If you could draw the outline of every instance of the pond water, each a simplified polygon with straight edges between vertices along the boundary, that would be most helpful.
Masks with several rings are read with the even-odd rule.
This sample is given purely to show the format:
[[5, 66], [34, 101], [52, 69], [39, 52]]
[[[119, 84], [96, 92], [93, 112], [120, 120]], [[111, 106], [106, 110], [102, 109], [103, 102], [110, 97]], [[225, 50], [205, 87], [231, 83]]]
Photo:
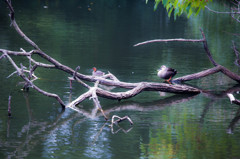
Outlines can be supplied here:
[[[204, 78], [188, 82], [188, 84], [209, 91], [195, 96], [185, 95], [177, 95], [160, 92], [144, 92], [133, 98], [121, 101], [111, 100], [100, 98], [100, 102], [107, 115], [129, 116], [135, 124], [131, 126], [126, 120], [111, 129], [104, 119], [100, 112], [94, 113], [94, 107], [91, 100], [79, 104], [82, 114], [69, 109], [62, 112], [61, 107], [55, 100], [42, 95], [32, 89], [27, 93], [21, 91], [20, 78], [15, 75], [10, 78], [5, 78], [14, 71], [8, 60], [2, 59], [0, 65], [0, 158], [102, 158], [132, 158], [219, 158], [240, 158], [240, 126], [238, 121], [240, 117], [240, 107], [230, 103], [225, 91], [234, 90], [239, 92], [240, 88], [238, 84], [220, 73]], [[95, 66], [105, 72], [109, 71], [122, 81], [129, 82], [151, 81], [156, 82], [163, 82], [156, 76], [156, 70], [164, 64], [178, 70], [176, 77], [198, 72], [213, 66], [208, 59], [201, 43], [183, 43], [179, 42], [157, 43], [134, 47], [136, 43], [152, 39], [163, 39], [182, 38], [201, 39], [199, 28], [202, 28], [206, 35], [211, 53], [216, 61], [234, 72], [239, 73], [238, 67], [234, 65], [235, 55], [231, 49], [232, 41], [240, 42], [239, 33], [239, 25], [227, 15], [217, 15], [206, 10], [196, 17], [194, 16], [189, 19], [183, 16], [174, 21], [173, 17], [169, 18], [164, 8], [159, 6], [157, 11], [153, 12], [153, 1], [146, 5], [144, 0], [98, 0], [67, 1], [59, 0], [48, 1], [42, 0], [25, 2], [21, 1], [13, 1], [17, 22], [22, 29], [41, 49], [60, 62], [73, 68], [81, 66], [80, 72], [84, 74], [91, 74], [91, 68]], [[35, 74], [40, 78], [35, 84], [46, 91], [57, 93], [67, 104], [87, 90], [76, 83], [73, 83], [73, 90], [70, 94], [68, 75], [56, 70], [39, 68]], [[12, 50], [23, 48], [28, 51], [32, 49], [25, 41], [21, 39], [10, 25], [6, 4], [1, 0], [0, 5], [0, 48]], [[12, 118], [7, 117], [8, 96], [12, 95]], [[213, 8], [224, 11], [226, 5], [220, 2], [209, 5]], [[14, 58], [17, 62], [27, 65], [27, 61], [22, 58]], [[237, 93], [233, 95], [240, 97]]]

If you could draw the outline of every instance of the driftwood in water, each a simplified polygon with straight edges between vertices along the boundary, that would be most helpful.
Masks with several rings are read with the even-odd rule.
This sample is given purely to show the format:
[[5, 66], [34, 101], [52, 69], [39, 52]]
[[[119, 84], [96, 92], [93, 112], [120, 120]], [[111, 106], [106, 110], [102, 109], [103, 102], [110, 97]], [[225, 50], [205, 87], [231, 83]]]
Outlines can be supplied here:
[[[15, 20], [15, 13], [10, 0], [4, 0], [7, 4], [10, 11], [10, 14], [9, 14], [12, 25], [20, 36], [35, 49], [27, 52], [21, 48], [21, 51], [13, 51], [1, 49], [0, 50], [1, 53], [0, 60], [5, 56], [10, 62], [15, 69], [17, 74], [25, 81], [24, 90], [28, 90], [29, 87], [36, 90], [43, 95], [55, 98], [59, 102], [63, 108], [67, 107], [77, 111], [76, 105], [88, 98], [92, 98], [96, 109], [100, 109], [103, 116], [107, 119], [107, 118], [102, 109], [99, 101], [98, 96], [110, 99], [114, 99], [118, 100], [127, 99], [135, 96], [139, 94], [143, 91], [157, 91], [173, 93], [178, 94], [197, 94], [201, 92], [200, 89], [185, 85], [175, 84], [171, 84], [151, 82], [141, 82], [135, 83], [123, 82], [117, 79], [117, 77], [110, 73], [100, 77], [82, 74], [78, 72], [79, 68], [78, 66], [75, 70], [59, 62], [55, 59], [44, 52], [29, 38], [22, 32]], [[56, 94], [47, 92], [36, 86], [36, 85], [32, 82], [38, 78], [34, 74], [38, 67], [57, 69], [62, 71], [72, 76], [70, 79], [70, 83], [74, 80], [78, 82], [85, 87], [89, 89], [87, 92], [81, 95], [70, 103], [65, 104], [60, 97]], [[145, 42], [134, 45], [137, 46], [153, 42], [177, 41], [196, 42], [203, 42], [204, 48], [206, 52], [208, 57], [215, 67], [208, 70], [178, 78], [172, 81], [179, 81], [183, 82], [204, 77], [220, 71], [222, 72], [234, 80], [240, 83], [240, 77], [222, 66], [217, 64], [213, 59], [207, 45], [207, 42], [204, 34], [202, 30], [201, 30], [203, 38], [201, 39], [160, 39]], [[19, 67], [10, 56], [25, 56], [29, 61], [29, 70], [22, 65]], [[98, 84], [128, 89], [126, 91], [120, 92], [114, 92], [100, 88], [99, 89]], [[51, 64], [44, 63], [33, 60], [33, 55], [37, 55]], [[95, 86], [93, 88], [82, 81], [95, 82]]]

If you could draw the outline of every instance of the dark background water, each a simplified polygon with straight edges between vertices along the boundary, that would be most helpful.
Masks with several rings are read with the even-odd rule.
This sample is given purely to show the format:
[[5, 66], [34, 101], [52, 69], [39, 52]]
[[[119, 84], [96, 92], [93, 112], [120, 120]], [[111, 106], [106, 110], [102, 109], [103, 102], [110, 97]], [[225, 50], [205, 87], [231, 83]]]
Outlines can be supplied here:
[[[0, 64], [0, 154], [0, 158], [142, 158], [240, 158], [239, 151], [240, 146], [239, 107], [230, 103], [224, 92], [232, 87], [239, 90], [237, 83], [219, 73], [199, 80], [192, 81], [187, 83], [200, 88], [211, 91], [211, 95], [205, 94], [194, 96], [167, 94], [160, 92], [144, 92], [133, 98], [119, 102], [100, 98], [101, 105], [109, 116], [116, 115], [123, 116], [128, 115], [133, 121], [135, 125], [131, 126], [126, 122], [120, 123], [122, 130], [115, 126], [113, 131], [106, 123], [100, 113], [94, 115], [92, 101], [86, 101], [78, 105], [84, 112], [78, 113], [68, 109], [62, 113], [60, 105], [53, 99], [44, 96], [33, 90], [28, 93], [22, 92], [21, 87], [18, 83], [22, 80], [16, 75], [6, 79], [14, 70], [7, 60], [3, 59]], [[131, 82], [149, 81], [162, 82], [156, 75], [156, 70], [163, 64], [176, 68], [178, 72], [177, 77], [197, 72], [212, 67], [205, 53], [201, 43], [157, 43], [134, 47], [136, 43], [152, 39], [191, 38], [201, 39], [200, 27], [205, 32], [209, 47], [216, 61], [238, 74], [239, 68], [234, 65], [235, 56], [231, 48], [232, 39], [239, 43], [239, 25], [227, 15], [216, 15], [205, 10], [199, 15], [188, 19], [184, 16], [177, 19], [169, 18], [164, 8], [160, 7], [155, 13], [153, 9], [153, 1], [146, 5], [144, 0], [104, 0], [98, 1], [94, 0], [70, 1], [57, 0], [51, 1], [35, 0], [37, 1], [13, 1], [17, 22], [22, 29], [41, 49], [60, 62], [73, 68], [81, 66], [80, 72], [84, 74], [91, 74], [91, 68], [94, 66], [106, 72], [110, 71], [122, 81]], [[68, 75], [57, 70], [45, 69], [38, 69], [36, 74], [40, 79], [34, 83], [45, 91], [57, 93], [66, 103], [73, 100], [87, 90], [74, 82], [72, 94], [69, 90]], [[0, 48], [12, 50], [18, 50], [22, 48], [28, 51], [32, 49], [15, 31], [10, 25], [6, 4], [1, 0], [0, 5]], [[7, 118], [8, 95], [12, 95], [12, 119]], [[225, 3], [219, 2], [209, 5], [213, 8], [223, 11], [226, 7]], [[22, 58], [13, 58], [18, 62], [27, 65], [27, 61]]]

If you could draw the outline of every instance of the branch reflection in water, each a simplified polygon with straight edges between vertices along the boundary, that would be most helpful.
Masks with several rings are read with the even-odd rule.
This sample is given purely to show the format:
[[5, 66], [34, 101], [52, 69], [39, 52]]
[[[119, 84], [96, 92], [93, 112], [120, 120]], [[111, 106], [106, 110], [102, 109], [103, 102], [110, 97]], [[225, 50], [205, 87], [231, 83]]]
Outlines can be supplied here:
[[[64, 125], [71, 121], [75, 121], [72, 124], [72, 133], [74, 133], [74, 127], [81, 123], [87, 119], [95, 119], [103, 115], [101, 112], [97, 113], [97, 107], [95, 107], [89, 112], [85, 110], [75, 106], [77, 112], [70, 111], [70, 115], [66, 116], [64, 115], [68, 112], [61, 111], [57, 117], [54, 122], [41, 122], [34, 120], [34, 116], [33, 116], [28, 97], [28, 93], [25, 93], [24, 96], [26, 101], [27, 111], [29, 115], [29, 120], [27, 124], [23, 126], [20, 132], [18, 132], [18, 136], [26, 136], [24, 143], [19, 139], [20, 141], [16, 140], [12, 141], [1, 141], [0, 144], [1, 147], [5, 147], [12, 148], [13, 151], [8, 152], [8, 158], [22, 158], [28, 156], [33, 149], [38, 145], [41, 140], [36, 140], [40, 135], [43, 140], [47, 138], [53, 132], [60, 128]], [[128, 102], [122, 102], [116, 105], [115, 107], [105, 110], [106, 115], [119, 111], [127, 110], [140, 111], [148, 111], [161, 110], [168, 106], [188, 101], [196, 96], [184, 95], [173, 95], [175, 96], [168, 97], [164, 99], [153, 102], [146, 103]], [[120, 130], [126, 133], [130, 132], [133, 128], [132, 126], [126, 130], [119, 126], [118, 126], [116, 131], [115, 129], [110, 127], [112, 134], [117, 134]], [[96, 142], [104, 127], [110, 125], [107, 121], [102, 127], [96, 134], [94, 139], [92, 143]], [[9, 119], [7, 129], [9, 135], [10, 132], [10, 121], [14, 119]]]
[[[54, 122], [41, 122], [34, 120], [28, 97], [28, 93], [24, 93], [24, 97], [26, 101], [26, 105], [28, 114], [28, 123], [22, 127], [21, 131], [18, 132], [18, 136], [26, 136], [25, 142], [17, 141], [1, 141], [0, 147], [4, 147], [13, 148], [11, 152], [8, 152], [8, 158], [23, 157], [28, 156], [31, 151], [38, 145], [41, 140], [35, 140], [41, 135], [45, 139], [49, 137], [49, 135], [69, 122], [72, 121], [71, 126], [72, 135], [75, 133], [74, 130], [75, 127], [88, 119], [94, 119], [102, 117], [102, 113], [98, 112], [98, 108], [95, 106], [91, 111], [87, 111], [81, 108], [84, 106], [77, 107], [73, 107], [75, 111], [70, 110], [66, 110], [67, 112], [61, 111]], [[138, 111], [145, 112], [149, 111], [162, 110], [170, 106], [189, 101], [196, 97], [198, 95], [172, 95], [174, 96], [167, 97], [163, 99], [152, 102], [143, 103], [127, 101], [123, 101], [116, 104], [112, 107], [104, 111], [107, 116], [109, 116], [117, 112], [128, 110], [129, 111]], [[240, 86], [236, 85], [228, 90], [216, 93], [209, 91], [203, 91], [205, 96], [212, 99], [210, 102], [206, 104], [205, 108], [204, 108], [200, 119], [200, 123], [203, 123], [205, 117], [209, 109], [218, 98], [226, 97], [226, 93], [234, 93], [240, 90]], [[131, 126], [125, 129], [118, 125], [111, 127], [109, 121], [106, 121], [98, 131], [96, 131], [93, 140], [89, 141], [88, 144], [89, 146], [95, 144], [98, 140], [104, 128], [109, 128], [112, 134], [116, 134], [121, 131], [128, 134], [131, 130], [135, 127]], [[234, 130], [235, 124], [239, 121], [240, 117], [240, 109], [238, 109], [237, 113], [230, 123], [227, 129], [227, 133], [232, 134]], [[10, 132], [10, 122], [15, 118], [9, 118], [7, 125], [7, 131], [8, 137]]]

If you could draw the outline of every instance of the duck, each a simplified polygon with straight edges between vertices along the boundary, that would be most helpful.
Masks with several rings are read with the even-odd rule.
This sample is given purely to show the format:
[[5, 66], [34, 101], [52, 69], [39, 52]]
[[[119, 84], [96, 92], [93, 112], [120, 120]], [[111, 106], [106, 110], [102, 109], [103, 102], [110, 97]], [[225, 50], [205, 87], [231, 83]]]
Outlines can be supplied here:
[[101, 76], [105, 75], [105, 73], [99, 70], [98, 71], [96, 67], [91, 68], [93, 69], [92, 74], [94, 76]]
[[172, 68], [170, 68], [164, 65], [163, 65], [159, 68], [161, 69], [156, 70], [159, 72], [157, 73], [158, 77], [159, 77], [166, 80], [168, 82], [170, 82], [172, 78], [173, 77], [177, 74], [177, 70], [176, 70]]

